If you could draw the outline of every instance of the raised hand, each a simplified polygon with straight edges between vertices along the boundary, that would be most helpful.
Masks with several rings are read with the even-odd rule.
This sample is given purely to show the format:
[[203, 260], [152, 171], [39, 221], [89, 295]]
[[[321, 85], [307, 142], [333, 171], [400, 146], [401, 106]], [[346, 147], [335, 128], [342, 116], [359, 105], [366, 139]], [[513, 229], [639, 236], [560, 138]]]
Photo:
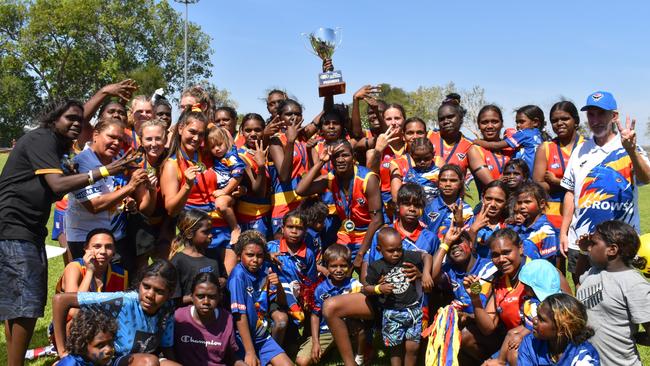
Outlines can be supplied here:
[[138, 151], [130, 148], [122, 157], [112, 162], [106, 166], [107, 170], [109, 171], [110, 175], [114, 175], [120, 172], [122, 172], [129, 168], [138, 168], [136, 161], [142, 157], [141, 153]]
[[292, 143], [296, 141], [297, 138], [304, 128], [305, 127], [301, 127], [302, 121], [303, 123], [303, 119], [302, 117], [296, 118], [297, 117], [292, 117], [292, 119], [288, 125], [285, 133], [286, 135], [287, 140]]
[[460, 227], [455, 226], [451, 226], [444, 235], [443, 242], [451, 246], [451, 244], [456, 242], [460, 237], [462, 230]]
[[331, 160], [332, 154], [332, 146], [326, 146], [324, 150], [319, 153], [319, 161], [323, 163], [324, 164]]
[[378, 136], [375, 145], [375, 149], [381, 153], [383, 153], [384, 149], [392, 142], [396, 141], [400, 139], [399, 132], [399, 128], [389, 127], [386, 131]]
[[276, 115], [265, 127], [263, 133], [264, 138], [269, 138], [279, 132], [282, 126], [282, 122], [279, 117], [279, 116]]
[[255, 140], [255, 149], [253, 157], [254, 162], [256, 163], [258, 167], [266, 165], [267, 160], [268, 146], [265, 150], [263, 146], [263, 141], [259, 140]]
[[323, 61], [322, 68], [323, 72], [327, 72], [334, 71], [334, 68], [333, 63], [331, 59], [326, 59], [324, 60]]
[[130, 79], [126, 79], [117, 83], [107, 85], [102, 88], [103, 92], [108, 95], [118, 97], [126, 103], [131, 99], [133, 93], [138, 89], [138, 85], [134, 80]]
[[148, 175], [145, 169], [138, 169], [133, 172], [129, 181], [129, 185], [130, 184], [134, 187], [144, 184], [149, 182], [148, 177]]
[[185, 182], [188, 186], [192, 187], [199, 171], [199, 167], [198, 167], [194, 165], [185, 169], [184, 174]]
[[628, 154], [633, 153], [636, 149], [636, 134], [635, 129], [636, 119], [631, 119], [627, 115], [624, 128], [621, 124], [620, 120], [617, 117], [616, 124], [618, 129], [620, 133], [622, 145], [628, 153]]

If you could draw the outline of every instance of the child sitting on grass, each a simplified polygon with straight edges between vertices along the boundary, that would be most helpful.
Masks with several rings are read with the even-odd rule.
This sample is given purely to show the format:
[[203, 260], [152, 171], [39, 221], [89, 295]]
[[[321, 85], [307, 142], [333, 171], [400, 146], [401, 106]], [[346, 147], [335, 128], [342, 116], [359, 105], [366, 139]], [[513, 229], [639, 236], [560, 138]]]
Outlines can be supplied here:
[[405, 365], [410, 366], [416, 364], [422, 329], [422, 284], [420, 280], [414, 281], [408, 281], [406, 271], [413, 267], [422, 272], [431, 272], [431, 262], [428, 260], [428, 266], [424, 266], [423, 256], [427, 254], [403, 250], [401, 237], [398, 231], [389, 227], [385, 227], [379, 230], [378, 239], [378, 248], [382, 255], [382, 259], [373, 262], [369, 265], [363, 292], [366, 296], [379, 296], [379, 306], [382, 310], [382, 335], [384, 343], [390, 349], [391, 365]]
[[71, 324], [70, 329], [70, 335], [65, 344], [67, 355], [58, 362], [57, 366], [90, 366], [92, 365], [101, 366], [110, 364], [115, 352], [114, 345], [114, 341], [117, 331], [117, 326], [115, 320], [108, 317], [104, 312], [85, 309], [78, 312]]

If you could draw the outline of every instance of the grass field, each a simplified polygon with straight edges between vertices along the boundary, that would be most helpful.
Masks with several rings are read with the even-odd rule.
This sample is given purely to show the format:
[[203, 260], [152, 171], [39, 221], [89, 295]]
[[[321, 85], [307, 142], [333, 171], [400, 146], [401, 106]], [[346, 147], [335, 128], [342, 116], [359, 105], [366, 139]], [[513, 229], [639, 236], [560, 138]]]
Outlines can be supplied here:
[[[51, 320], [52, 315], [51, 310], [51, 302], [48, 301], [44, 317], [38, 320], [30, 348], [40, 347], [48, 344], [47, 335], [47, 328]], [[641, 226], [642, 232], [650, 232], [650, 202], [643, 199], [650, 197], [650, 186], [640, 188], [640, 206]], [[54, 293], [55, 286], [58, 279], [63, 270], [63, 263], [62, 256], [49, 261], [49, 269], [48, 298], [51, 299]], [[6, 362], [6, 348], [4, 332], [0, 333], [0, 366]], [[650, 347], [639, 346], [643, 364], [650, 364]], [[53, 357], [40, 359], [26, 364], [30, 365], [51, 365], [55, 360]], [[336, 355], [331, 355], [322, 363], [335, 364], [339, 363], [337, 359]], [[5, 163], [8, 154], [0, 154], [0, 171]], [[390, 361], [386, 358], [380, 357], [377, 364], [384, 365], [388, 365]], [[58, 243], [51, 241], [48, 236], [46, 243], [52, 245], [58, 245]], [[52, 216], [47, 228], [51, 229], [52, 225]], [[470, 192], [471, 197], [477, 197], [474, 193]], [[469, 203], [472, 203], [470, 198]]]

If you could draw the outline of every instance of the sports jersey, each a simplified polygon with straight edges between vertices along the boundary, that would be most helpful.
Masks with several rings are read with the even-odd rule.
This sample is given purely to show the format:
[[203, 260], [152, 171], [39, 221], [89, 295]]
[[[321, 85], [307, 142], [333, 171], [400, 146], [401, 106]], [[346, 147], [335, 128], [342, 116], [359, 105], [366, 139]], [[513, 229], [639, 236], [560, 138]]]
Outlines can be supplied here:
[[[492, 151], [477, 145], [475, 148], [478, 152], [481, 157], [482, 162], [487, 168], [489, 172], [492, 179], [497, 180], [502, 176], [504, 168], [506, 164], [510, 159], [510, 154], [509, 149], [503, 149], [500, 151]], [[475, 180], [477, 188], [481, 195], [485, 188], [483, 184], [479, 179]]]
[[245, 314], [247, 317], [249, 328], [253, 342], [264, 340], [270, 335], [269, 325], [267, 319], [270, 302], [275, 293], [275, 286], [269, 286], [267, 282], [267, 271], [268, 267], [266, 264], [255, 273], [251, 273], [239, 262], [233, 269], [228, 279], [228, 290], [230, 294], [231, 312], [233, 315], [238, 314]]
[[[436, 243], [434, 247], [437, 249], [438, 243], [444, 236], [448, 229], [451, 225], [453, 220], [453, 213], [450, 207], [446, 205], [442, 197], [438, 196], [425, 207], [422, 220], [430, 231], [436, 234]], [[473, 215], [473, 211], [471, 206], [463, 201], [458, 201], [462, 203], [462, 212], [464, 227], [468, 221]]]
[[[508, 330], [516, 327], [522, 324], [521, 310], [522, 306], [525, 301], [525, 285], [518, 280], [514, 287], [513, 287], [509, 277], [504, 274], [493, 281], [493, 287], [495, 302], [500, 319]], [[518, 272], [530, 259], [524, 256], [519, 267]]]
[[543, 141], [540, 130], [536, 128], [525, 129], [519, 130], [511, 136], [507, 136], [505, 140], [509, 146], [517, 150], [514, 157], [525, 161], [528, 166], [530, 172], [533, 172], [534, 168], [534, 163], [536, 151], [538, 147]]
[[429, 167], [426, 169], [421, 170], [415, 167], [410, 156], [406, 155], [404, 157], [406, 161], [407, 167], [405, 174], [402, 175], [402, 179], [403, 183], [413, 183], [422, 187], [424, 191], [426, 204], [427, 203], [431, 202], [434, 198], [438, 196], [438, 178], [440, 169], [436, 163], [439, 159], [434, 159]]
[[134, 353], [155, 353], [159, 346], [165, 348], [173, 346], [174, 320], [174, 306], [172, 301], [168, 301], [153, 315], [146, 314], [141, 307], [138, 292], [126, 292], [103, 293], [83, 292], [77, 293], [77, 298], [80, 308], [97, 310], [106, 312], [117, 320], [117, 334], [115, 338], [115, 353], [116, 357]]
[[[271, 210], [271, 200], [267, 196], [263, 197], [256, 197], [253, 192], [248, 191], [246, 194], [238, 198], [235, 208], [235, 211], [238, 222], [242, 223], [246, 223], [258, 220], [266, 217]], [[238, 150], [239, 156], [244, 163], [256, 174], [259, 174], [259, 168], [254, 159], [254, 152], [246, 147], [244, 146]], [[270, 177], [268, 172], [265, 168], [265, 172], [267, 180], [267, 187], [270, 187]]]
[[[551, 141], [545, 142], [542, 145], [547, 164], [546, 170], [552, 173], [557, 179], [562, 179], [571, 155], [574, 150], [584, 142], [584, 138], [578, 134], [571, 150], [561, 147], [558, 139], [556, 138]], [[547, 202], [548, 206], [545, 213], [549, 221], [558, 233], [561, 227], [562, 219], [561, 207], [565, 194], [565, 190], [551, 189], [549, 193], [549, 198]]]
[[[331, 191], [327, 190], [321, 194], [321, 199], [328, 207], [328, 215], [336, 215], [336, 205], [334, 201], [334, 198]], [[326, 175], [333, 171], [332, 161], [328, 161], [321, 167], [321, 175]], [[325, 150], [326, 146], [326, 141], [323, 140], [318, 142], [315, 147], [316, 150], [319, 156]]]
[[433, 131], [428, 137], [434, 146], [435, 154], [441, 158], [437, 160], [437, 164], [441, 167], [446, 164], [454, 164], [459, 166], [465, 175], [469, 166], [469, 160], [468, 155], [469, 151], [474, 144], [462, 134], [459, 141], [452, 145], [447, 145], [447, 144], [442, 137], [439, 131]]
[[[294, 209], [300, 204], [301, 197], [294, 191], [303, 175], [309, 170], [307, 150], [305, 142], [295, 140], [294, 145], [291, 178], [290, 182], [281, 182], [277, 168], [272, 161], [268, 161], [268, 168], [271, 180], [273, 194], [271, 195], [272, 213], [272, 219], [280, 219], [285, 216], [288, 212]], [[279, 140], [284, 147], [287, 143], [287, 139], [285, 133], [279, 133], [272, 137]]]
[[343, 191], [343, 187], [340, 186], [336, 176], [332, 171], [328, 175], [328, 188], [332, 193], [336, 204], [337, 214], [342, 221], [348, 218], [355, 224], [355, 229], [347, 233], [343, 227], [339, 230], [337, 237], [337, 243], [346, 245], [355, 244], [361, 244], [371, 221], [366, 190], [368, 181], [371, 176], [377, 175], [363, 166], [354, 165], [354, 177], [350, 182], [350, 186], [346, 187], [347, 194]]
[[350, 277], [345, 279], [343, 283], [339, 286], [334, 285], [329, 278], [326, 279], [317, 286], [314, 293], [314, 305], [312, 312], [318, 316], [319, 316], [320, 322], [319, 328], [321, 334], [330, 332], [329, 328], [325, 319], [322, 314], [322, 308], [325, 301], [329, 298], [343, 294], [360, 292], [363, 286], [357, 279], [356, 279]]
[[588, 342], [584, 342], [576, 345], [568, 341], [566, 347], [558, 361], [554, 362], [551, 358], [548, 341], [539, 339], [532, 334], [529, 334], [524, 337], [519, 346], [518, 351], [518, 364], [530, 366], [600, 366], [600, 357], [596, 349]]
[[239, 133], [236, 133], [234, 140], [234, 146], [238, 149], [239, 149], [245, 146], [246, 142], [246, 139], [243, 134], [238, 132]]
[[475, 261], [468, 273], [464, 268], [460, 269], [454, 266], [450, 260], [446, 260], [442, 267], [442, 271], [443, 275], [449, 283], [454, 295], [454, 300], [451, 304], [458, 310], [469, 314], [473, 314], [474, 310], [471, 299], [464, 286], [463, 281], [466, 276], [475, 275], [480, 278], [482, 287], [480, 297], [484, 307], [487, 302], [487, 297], [491, 291], [491, 285], [488, 281], [492, 279], [497, 270], [492, 261], [488, 259], [475, 256]]
[[[95, 281], [91, 281], [90, 287], [88, 292], [114, 292], [125, 291], [128, 287], [128, 272], [118, 264], [114, 263], [110, 263], [107, 268], [102, 281], [104, 285], [103, 287], [96, 288]], [[81, 280], [86, 276], [86, 267], [83, 258], [77, 258], [70, 263], [73, 265], [78, 266], [81, 273]], [[63, 276], [61, 276], [58, 281], [56, 287], [56, 293], [60, 293], [64, 292], [63, 285]]]
[[[488, 225], [484, 226], [478, 230], [474, 244], [474, 250], [477, 255], [481, 258], [490, 259], [490, 248], [487, 244], [487, 241], [493, 233], [508, 226], [505, 223], [501, 222], [492, 227]], [[467, 227], [471, 227], [475, 221], [476, 216], [472, 216], [467, 223]]]
[[[578, 250], [576, 242], [580, 236], [593, 232], [597, 224], [610, 220], [618, 220], [629, 224], [639, 231], [640, 227], [638, 199], [638, 189], [629, 155], [622, 146], [620, 138], [617, 134], [613, 139], [602, 146], [597, 145], [593, 138], [586, 141], [572, 154], [561, 183], [562, 187], [574, 192], [574, 202], [575, 208], [568, 234], [570, 248]], [[647, 154], [641, 147], [637, 146], [637, 150], [643, 159], [648, 162]]]
[[390, 175], [391, 165], [391, 161], [396, 159], [405, 154], [406, 144], [399, 150], [395, 150], [389, 145], [382, 153], [381, 157], [379, 173], [381, 194], [382, 196], [382, 201], [386, 204], [392, 200], [391, 191], [391, 179]]
[[[117, 204], [106, 210], [93, 214], [84, 207], [83, 203], [118, 190], [127, 184], [128, 180], [123, 174], [96, 179], [94, 183], [83, 188], [73, 191], [69, 196], [68, 207], [66, 212], [65, 229], [68, 241], [77, 242], [85, 242], [87, 233], [96, 228], [104, 228], [112, 231], [116, 241], [120, 240], [126, 236], [126, 214], [123, 203]], [[74, 157], [74, 161], [78, 166], [78, 173], [86, 173], [91, 170], [97, 169], [104, 165], [99, 159], [88, 143], [83, 151]]]
[[163, 198], [160, 186], [160, 179], [162, 171], [163, 158], [159, 158], [160, 166], [154, 166], [149, 163], [145, 156], [138, 165], [138, 166], [146, 170], [148, 174], [154, 174], [158, 179], [158, 183], [156, 186], [156, 204], [153, 213], [150, 215], [146, 216], [147, 222], [151, 225], [161, 225], [167, 215], [167, 212], [164, 203], [164, 198]]
[[236, 147], [233, 145], [229, 151], [221, 158], [214, 158], [212, 169], [216, 172], [217, 182], [217, 189], [223, 189], [232, 178], [241, 179], [243, 175], [246, 166], [243, 160], [238, 155]]
[[527, 227], [522, 225], [518, 227], [517, 231], [522, 240], [528, 240], [534, 244], [537, 250], [539, 257], [554, 262], [559, 246], [559, 240], [553, 227], [550, 223], [545, 215], [541, 214], [531, 225]]
[[270, 254], [277, 254], [277, 259], [282, 265], [272, 264], [273, 271], [277, 274], [284, 290], [289, 312], [297, 323], [302, 322], [305, 317], [303, 310], [305, 303], [302, 297], [305, 293], [309, 293], [308, 288], [315, 287], [318, 275], [316, 264], [316, 257], [314, 251], [303, 241], [299, 249], [292, 253], [284, 238], [280, 240], [274, 240], [267, 243], [267, 249]]
[[[409, 234], [400, 229], [396, 219], [395, 222], [386, 226], [395, 228], [400, 235], [402, 240], [402, 246], [403, 250], [408, 250], [418, 252], [423, 252], [429, 254], [433, 254], [435, 251], [433, 246], [435, 237], [434, 233], [429, 230], [420, 222], [419, 225], [413, 232]], [[364, 254], [364, 261], [370, 263], [383, 258], [382, 253], [377, 249], [379, 229], [377, 230], [374, 235], [368, 251]]]
[[80, 355], [72, 354], [68, 354], [57, 363], [57, 365], [62, 366], [95, 366], [94, 362], [88, 361], [83, 357]]

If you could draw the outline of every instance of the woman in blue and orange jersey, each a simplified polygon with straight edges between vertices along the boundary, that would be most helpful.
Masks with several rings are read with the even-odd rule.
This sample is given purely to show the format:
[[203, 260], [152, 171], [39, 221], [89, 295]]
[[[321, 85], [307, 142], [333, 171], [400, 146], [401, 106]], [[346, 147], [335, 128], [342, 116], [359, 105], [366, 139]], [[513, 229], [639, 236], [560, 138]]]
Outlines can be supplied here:
[[[506, 148], [499, 150], [491, 150], [475, 145], [472, 150], [479, 154], [477, 159], [472, 159], [473, 156], [470, 157], [470, 168], [474, 176], [479, 196], [482, 196], [486, 185], [492, 181], [500, 179], [504, 171], [505, 166], [514, 152], [511, 148]], [[494, 105], [485, 105], [480, 110], [477, 117], [477, 124], [482, 141], [502, 141], [501, 136], [501, 131], [503, 127], [503, 117], [500, 108]]]
[[[335, 107], [331, 110], [325, 111], [319, 119], [317, 126], [319, 130], [319, 135], [322, 139], [311, 150], [311, 161], [316, 162], [321, 154], [326, 150], [328, 144], [340, 139], [347, 139], [353, 147], [356, 145], [356, 140], [347, 135], [347, 130], [345, 127], [347, 118], [345, 109]], [[336, 243], [337, 235], [341, 222], [338, 216], [332, 192], [327, 190], [321, 194], [321, 200], [328, 205], [328, 216], [325, 222], [322, 235], [323, 242], [322, 244], [326, 247], [331, 244]], [[326, 175], [333, 170], [332, 162], [329, 162], [321, 168], [321, 175]]]
[[559, 233], [562, 221], [561, 205], [566, 191], [561, 187], [560, 183], [572, 152], [585, 140], [577, 131], [580, 120], [577, 108], [571, 101], [561, 101], [553, 105], [550, 112], [551, 125], [557, 137], [550, 141], [544, 142], [537, 151], [533, 173], [533, 180], [542, 186], [549, 194], [548, 207], [545, 213], [552, 226]]
[[163, 166], [161, 177], [161, 190], [168, 215], [175, 217], [183, 210], [195, 208], [209, 213], [212, 219], [212, 242], [206, 252], [207, 256], [225, 263], [232, 261], [236, 262], [236, 257], [230, 246], [230, 232], [229, 227], [215, 209], [212, 193], [217, 189], [217, 181], [216, 172], [212, 169], [213, 159], [211, 155], [202, 151], [208, 120], [199, 107], [191, 107], [182, 113], [177, 124], [177, 132], [174, 136], [170, 147], [169, 156]]
[[287, 99], [280, 102], [278, 109], [279, 117], [282, 123], [282, 131], [271, 137], [269, 149], [271, 160], [268, 165], [273, 193], [271, 197], [272, 211], [272, 228], [274, 235], [278, 234], [281, 227], [283, 216], [298, 206], [300, 202], [300, 198], [295, 190], [301, 177], [308, 169], [309, 158], [305, 141], [300, 141], [299, 136], [302, 132], [301, 124], [303, 120], [302, 113], [302, 106], [294, 100]]
[[460, 167], [464, 176], [467, 176], [467, 170], [470, 165], [470, 151], [472, 146], [472, 142], [466, 138], [460, 130], [466, 111], [460, 104], [460, 96], [455, 93], [450, 93], [442, 103], [438, 110], [438, 123], [440, 130], [431, 132], [428, 136], [434, 147], [437, 155], [441, 157], [438, 163], [440, 167], [447, 164], [454, 164]]
[[[296, 192], [302, 196], [308, 196], [321, 193], [328, 189], [333, 193], [337, 211], [342, 223], [338, 233], [337, 243], [349, 246], [355, 267], [360, 268], [363, 257], [370, 245], [371, 240], [375, 232], [383, 223], [382, 207], [379, 186], [379, 180], [376, 174], [364, 167], [359, 166], [355, 163], [351, 144], [345, 140], [338, 140], [329, 144], [327, 149], [320, 156], [316, 163], [303, 178], [296, 188]], [[329, 162], [333, 162], [334, 170], [326, 175], [320, 175], [322, 166]]]
[[245, 144], [238, 149], [239, 156], [246, 162], [246, 173], [242, 184], [246, 189], [245, 193], [238, 198], [235, 210], [238, 222], [243, 231], [254, 229], [262, 233], [265, 238], [270, 238], [272, 234], [270, 218], [271, 202], [269, 195], [270, 189], [270, 178], [267, 170], [266, 157], [262, 148], [265, 123], [263, 117], [256, 113], [248, 113], [243, 118], [238, 136], [242, 136], [245, 140]]
[[374, 148], [367, 151], [366, 158], [366, 166], [371, 170], [379, 175], [382, 200], [388, 219], [391, 219], [394, 211], [394, 204], [391, 193], [391, 189], [390, 162], [405, 154], [406, 150], [406, 143], [404, 139], [402, 127], [406, 118], [404, 108], [398, 104], [391, 104], [386, 107], [383, 114], [378, 114], [381, 123], [386, 125], [388, 129], [377, 137]]
[[174, 235], [172, 219], [167, 214], [160, 186], [160, 178], [167, 151], [165, 147], [167, 132], [167, 125], [165, 121], [158, 119], [152, 119], [142, 123], [138, 135], [141, 142], [141, 148], [144, 153], [143, 159], [139, 164], [141, 168], [146, 170], [150, 183], [147, 188], [152, 192], [150, 196], [152, 201], [147, 210], [140, 211], [144, 216], [133, 215], [129, 218], [130, 222], [127, 228], [128, 236], [135, 239], [136, 255], [136, 267], [143, 270], [148, 264], [149, 257], [164, 259], [169, 256], [170, 244]]

